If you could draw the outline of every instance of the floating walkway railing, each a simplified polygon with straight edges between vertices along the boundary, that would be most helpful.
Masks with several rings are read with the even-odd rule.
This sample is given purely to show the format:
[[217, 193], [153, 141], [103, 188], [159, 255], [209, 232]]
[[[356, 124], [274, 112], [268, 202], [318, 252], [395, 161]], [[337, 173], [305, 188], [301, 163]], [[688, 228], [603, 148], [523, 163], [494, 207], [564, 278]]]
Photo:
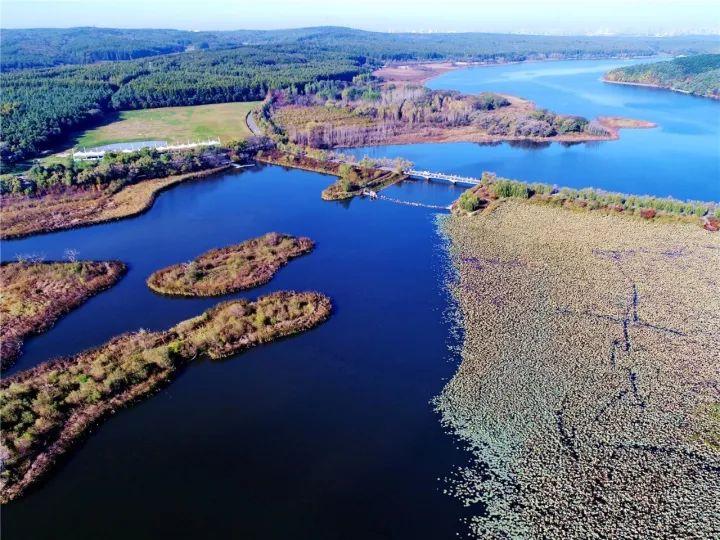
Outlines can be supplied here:
[[138, 143], [128, 143], [124, 145], [121, 143], [117, 143], [103, 147], [79, 151], [72, 153], [74, 159], [85, 160], [102, 159], [107, 152], [126, 153], [134, 152], [144, 148], [152, 148], [159, 152], [190, 149], [199, 147], [220, 146], [220, 140], [208, 140], [206, 141], [189, 142], [182, 144], [169, 145], [164, 141], [150, 141]]
[[440, 180], [452, 183], [453, 184], [459, 184], [472, 186], [480, 184], [480, 179], [469, 177], [465, 177], [457, 175], [428, 171], [423, 171], [408, 169], [403, 172], [410, 178], [431, 180]]

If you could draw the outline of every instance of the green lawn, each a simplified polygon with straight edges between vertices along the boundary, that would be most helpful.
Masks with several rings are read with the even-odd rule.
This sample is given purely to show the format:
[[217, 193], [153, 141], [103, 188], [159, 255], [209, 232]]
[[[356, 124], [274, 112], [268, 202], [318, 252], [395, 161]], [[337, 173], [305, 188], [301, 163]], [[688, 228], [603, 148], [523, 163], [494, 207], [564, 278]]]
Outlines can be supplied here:
[[105, 125], [85, 131], [75, 142], [75, 146], [87, 148], [111, 143], [150, 140], [165, 140], [170, 143], [214, 139], [218, 138], [223, 142], [234, 139], [241, 139], [250, 135], [245, 122], [245, 116], [259, 102], [239, 102], [204, 105], [147, 109], [120, 112], [118, 119]]

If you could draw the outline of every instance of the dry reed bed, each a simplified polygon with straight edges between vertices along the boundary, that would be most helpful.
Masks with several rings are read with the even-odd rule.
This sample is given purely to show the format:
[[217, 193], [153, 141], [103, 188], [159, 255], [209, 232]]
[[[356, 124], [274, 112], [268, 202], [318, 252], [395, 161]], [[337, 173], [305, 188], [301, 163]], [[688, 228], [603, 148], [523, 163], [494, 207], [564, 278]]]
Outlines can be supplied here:
[[119, 408], [150, 393], [169, 381], [184, 365], [198, 357], [221, 359], [257, 345], [312, 328], [329, 318], [332, 304], [327, 297], [315, 292], [279, 292], [261, 297], [254, 301], [240, 300], [223, 303], [192, 319], [182, 322], [165, 332], [137, 332], [117, 337], [104, 345], [69, 358], [47, 363], [0, 381], [0, 416], [2, 420], [0, 455], [4, 464], [0, 477], [0, 502], [6, 503], [18, 497], [53, 467], [60, 457], [101, 420]]
[[215, 168], [187, 174], [154, 179], [143, 180], [116, 190], [109, 187], [80, 189], [74, 188], [39, 196], [9, 195], [3, 196], [0, 208], [0, 216], [2, 223], [1, 239], [15, 238], [113, 221], [141, 214], [150, 208], [158, 194], [183, 181], [204, 177], [225, 170], [228, 166]]
[[449, 217], [445, 223], [458, 278], [451, 284], [465, 333], [461, 366], [435, 401], [446, 425], [471, 446], [477, 460], [474, 466], [459, 470], [451, 491], [466, 502], [486, 505], [471, 522], [472, 534], [480, 538], [707, 538], [717, 535], [720, 518], [720, 362], [717, 354], [720, 347], [720, 237], [691, 225], [634, 221], [618, 216], [574, 212], [507, 199], [475, 215]]
[[216, 296], [251, 288], [269, 282], [278, 270], [293, 258], [310, 252], [315, 245], [309, 238], [303, 237], [299, 238], [273, 232], [235, 245], [208, 251], [188, 263], [178, 264], [156, 271], [148, 278], [147, 283], [152, 290], [161, 294], [185, 296]]
[[69, 262], [28, 262], [6, 263], [0, 266], [0, 342], [0, 368], [5, 369], [14, 363], [20, 354], [24, 339], [31, 335], [46, 331], [63, 315], [79, 306], [92, 296], [116, 283], [127, 269], [123, 263], [116, 261], [101, 262], [85, 261]]

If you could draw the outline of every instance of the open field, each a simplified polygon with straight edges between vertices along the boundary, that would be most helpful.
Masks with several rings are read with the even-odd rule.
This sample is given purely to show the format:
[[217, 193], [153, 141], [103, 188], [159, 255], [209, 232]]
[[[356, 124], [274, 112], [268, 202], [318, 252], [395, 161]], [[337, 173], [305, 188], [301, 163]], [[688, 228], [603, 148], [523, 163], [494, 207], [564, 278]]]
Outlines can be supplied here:
[[278, 270], [291, 259], [310, 252], [315, 245], [309, 238], [292, 236], [275, 233], [269, 233], [261, 237], [252, 239], [233, 246], [208, 251], [189, 262], [170, 266], [154, 272], [147, 280], [148, 285], [153, 291], [163, 294], [185, 296], [216, 296], [254, 287], [269, 282]]
[[96, 293], [113, 285], [125, 272], [125, 265], [117, 261], [101, 262], [83, 261], [49, 263], [27, 262], [6, 263], [0, 266], [0, 314], [2, 321], [0, 328], [0, 368], [5, 368], [11, 365], [20, 354], [23, 341], [28, 336], [46, 331], [50, 327], [64, 314], [76, 308]]
[[221, 359], [255, 346], [310, 329], [328, 318], [332, 308], [330, 300], [321, 294], [312, 292], [277, 292], [259, 298], [255, 301], [239, 300], [219, 304], [197, 317], [184, 321], [164, 332], [139, 331], [118, 337], [98, 348], [86, 351], [68, 359], [49, 362], [0, 381], [0, 415], [3, 426], [0, 450], [4, 464], [0, 477], [0, 502], [5, 503], [21, 495], [27, 488], [52, 469], [57, 460], [103, 419], [117, 409], [145, 396], [170, 381], [183, 366], [197, 358]]
[[214, 139], [219, 139], [223, 142], [244, 138], [251, 135], [246, 125], [245, 118], [247, 114], [259, 102], [236, 102], [217, 104], [175, 107], [144, 109], [121, 112], [117, 121], [86, 131], [76, 139], [76, 146], [88, 148], [112, 143], [151, 140], [164, 140], [170, 143]]
[[462, 364], [435, 402], [445, 422], [474, 452], [477, 464], [458, 470], [449, 490], [466, 503], [481, 505], [470, 525], [477, 538], [710, 538], [717, 532], [720, 492], [720, 406], [718, 351], [720, 347], [720, 236], [692, 225], [629, 220], [616, 215], [571, 210], [504, 199], [473, 215], [451, 216], [444, 223], [457, 276], [449, 285], [458, 303], [458, 321], [464, 329]]

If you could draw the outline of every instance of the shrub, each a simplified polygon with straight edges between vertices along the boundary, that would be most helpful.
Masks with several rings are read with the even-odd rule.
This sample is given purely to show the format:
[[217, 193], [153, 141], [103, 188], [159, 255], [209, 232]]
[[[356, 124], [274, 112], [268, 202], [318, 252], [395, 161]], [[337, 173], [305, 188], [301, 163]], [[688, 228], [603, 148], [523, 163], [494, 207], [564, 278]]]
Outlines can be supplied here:
[[522, 183], [509, 180], [501, 180], [503, 179], [495, 181], [492, 185], [492, 190], [494, 195], [499, 198], [504, 198], [511, 197], [528, 199], [530, 195], [530, 191], [527, 185]]
[[458, 200], [458, 206], [465, 211], [472, 212], [480, 208], [481, 202], [479, 198], [475, 194], [468, 192], [464, 192]]

